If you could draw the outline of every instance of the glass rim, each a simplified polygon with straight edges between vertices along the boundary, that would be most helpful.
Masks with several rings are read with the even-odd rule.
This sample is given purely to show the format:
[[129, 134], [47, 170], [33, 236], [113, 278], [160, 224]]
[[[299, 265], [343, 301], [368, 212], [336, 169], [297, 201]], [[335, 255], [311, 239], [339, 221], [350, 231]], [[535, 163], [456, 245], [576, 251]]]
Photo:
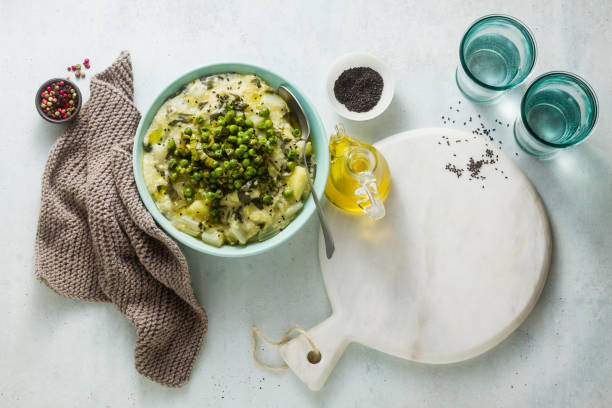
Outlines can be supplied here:
[[[359, 179], [374, 174], [374, 173], [378, 167], [378, 156], [369, 149], [363, 146], [355, 146], [348, 151], [345, 155], [345, 168], [348, 173], [355, 178]], [[350, 167], [349, 162], [349, 158], [351, 158], [353, 154], [359, 153], [360, 152], [365, 152], [369, 159], [373, 161], [373, 164], [370, 169], [366, 172], [356, 172]]]
[[[477, 84], [487, 89], [498, 91], [506, 91], [522, 83], [529, 75], [533, 69], [536, 63], [538, 54], [537, 49], [537, 44], [534, 36], [530, 29], [521, 21], [514, 17], [504, 14], [489, 14], [479, 18], [472, 23], [463, 34], [459, 50], [460, 63], [465, 73]], [[463, 51], [468, 33], [478, 24], [485, 20], [489, 20], [490, 19], [497, 19], [506, 20], [522, 32], [526, 38], [530, 41], [533, 49], [533, 58], [526, 75], [517, 82], [504, 86], [494, 86], [486, 84], [475, 77], [468, 68], [463, 55]]]
[[[566, 148], [577, 144], [585, 140], [588, 136], [595, 128], [598, 122], [599, 114], [599, 102], [596, 93], [590, 84], [580, 76], [566, 71], [551, 71], [540, 75], [534, 79], [523, 95], [520, 108], [521, 114], [521, 119], [528, 132], [538, 141], [548, 146], [559, 148]], [[530, 126], [526, 118], [526, 99], [530, 92], [536, 84], [549, 77], [553, 77], [556, 76], [563, 76], [572, 80], [591, 97], [594, 107], [594, 116], [590, 128], [582, 138], [574, 142], [568, 143], [555, 143], [547, 141], [538, 136], [534, 130]]]

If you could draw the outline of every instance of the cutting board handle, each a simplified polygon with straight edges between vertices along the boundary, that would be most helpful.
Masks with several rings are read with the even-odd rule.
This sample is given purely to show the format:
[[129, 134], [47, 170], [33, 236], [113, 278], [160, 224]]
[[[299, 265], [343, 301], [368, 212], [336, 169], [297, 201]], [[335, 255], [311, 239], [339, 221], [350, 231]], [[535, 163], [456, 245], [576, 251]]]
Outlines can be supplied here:
[[280, 355], [295, 374], [312, 390], [316, 391], [321, 389], [346, 347], [350, 342], [343, 327], [340, 323], [340, 319], [336, 315], [332, 314], [332, 316], [318, 325], [306, 332], [308, 336], [320, 352], [320, 361], [313, 363], [309, 361], [308, 354], [312, 351], [312, 347], [304, 335], [295, 338], [284, 345], [280, 349]]

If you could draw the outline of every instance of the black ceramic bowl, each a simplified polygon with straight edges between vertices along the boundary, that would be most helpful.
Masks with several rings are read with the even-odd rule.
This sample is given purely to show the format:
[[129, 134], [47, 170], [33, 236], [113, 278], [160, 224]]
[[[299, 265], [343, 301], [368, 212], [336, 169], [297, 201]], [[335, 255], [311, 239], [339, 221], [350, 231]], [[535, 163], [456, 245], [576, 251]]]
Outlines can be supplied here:
[[[77, 115], [81, 108], [82, 102], [82, 97], [81, 93], [79, 89], [74, 82], [66, 79], [58, 78], [54, 78], [47, 81], [41, 85], [36, 94], [35, 98], [35, 102], [36, 108], [41, 117], [47, 121], [53, 123], [64, 123], [72, 121]], [[67, 84], [71, 86], [76, 90], [77, 96], [77, 101], [75, 107], [75, 109], [69, 117], [63, 118], [55, 119], [48, 116], [43, 112], [43, 108], [41, 108], [42, 98], [41, 93], [46, 90], [47, 86], [59, 81], [63, 81]]]

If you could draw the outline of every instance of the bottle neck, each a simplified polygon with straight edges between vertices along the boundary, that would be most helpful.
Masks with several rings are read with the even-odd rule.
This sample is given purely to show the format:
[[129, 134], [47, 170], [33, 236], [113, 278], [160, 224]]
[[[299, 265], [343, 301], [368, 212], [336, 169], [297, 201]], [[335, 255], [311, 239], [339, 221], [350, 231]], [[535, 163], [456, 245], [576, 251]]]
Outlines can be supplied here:
[[347, 154], [345, 158], [345, 167], [348, 174], [355, 179], [360, 180], [371, 178], [373, 175], [378, 163], [376, 155], [369, 149], [363, 146], [359, 146], [351, 149]]

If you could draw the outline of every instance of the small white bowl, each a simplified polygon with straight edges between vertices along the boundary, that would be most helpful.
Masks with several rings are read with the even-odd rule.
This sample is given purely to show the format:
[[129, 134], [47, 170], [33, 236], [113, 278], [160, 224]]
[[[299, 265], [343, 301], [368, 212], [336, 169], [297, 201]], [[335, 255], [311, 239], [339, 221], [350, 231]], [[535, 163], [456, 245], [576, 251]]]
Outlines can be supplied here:
[[[339, 115], [350, 120], [359, 121], [363, 121], [375, 118], [385, 111], [393, 99], [394, 91], [394, 81], [390, 71], [386, 65], [377, 58], [369, 54], [356, 52], [343, 55], [335, 61], [329, 71], [326, 84], [328, 96], [331, 104]], [[373, 69], [379, 73], [383, 79], [383, 90], [379, 101], [372, 109], [366, 112], [354, 112], [350, 111], [341, 103], [336, 98], [334, 92], [334, 83], [345, 70], [358, 67], [368, 67]]]

